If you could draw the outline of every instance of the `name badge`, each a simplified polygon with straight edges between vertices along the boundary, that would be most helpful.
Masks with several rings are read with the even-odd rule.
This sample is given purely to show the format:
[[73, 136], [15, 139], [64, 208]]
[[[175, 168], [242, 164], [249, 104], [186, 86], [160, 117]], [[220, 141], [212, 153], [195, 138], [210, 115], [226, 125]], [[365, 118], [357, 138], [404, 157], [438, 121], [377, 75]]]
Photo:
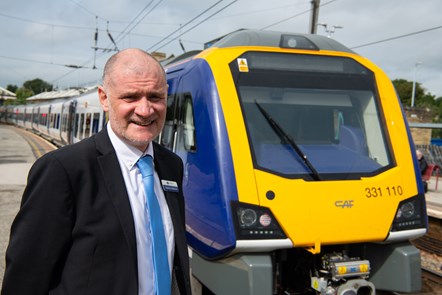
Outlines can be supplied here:
[[161, 180], [162, 186], [164, 191], [177, 192], [179, 191], [177, 183], [175, 181], [165, 180]]

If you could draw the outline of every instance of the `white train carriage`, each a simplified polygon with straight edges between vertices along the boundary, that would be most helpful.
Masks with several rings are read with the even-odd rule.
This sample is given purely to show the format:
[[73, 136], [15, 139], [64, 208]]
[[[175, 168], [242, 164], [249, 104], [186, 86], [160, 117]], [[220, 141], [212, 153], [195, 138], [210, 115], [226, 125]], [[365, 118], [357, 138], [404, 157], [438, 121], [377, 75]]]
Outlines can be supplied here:
[[77, 97], [74, 102], [67, 106], [68, 109], [75, 109], [74, 124], [72, 139], [73, 143], [77, 142], [94, 134], [98, 132], [104, 125], [106, 121], [105, 114], [100, 104], [96, 88], [92, 91]]
[[52, 102], [49, 109], [48, 120], [48, 125], [47, 132], [48, 130], [48, 135], [52, 140], [58, 144], [62, 144], [61, 131], [61, 127], [62, 107], [65, 100], [58, 100], [53, 102]]

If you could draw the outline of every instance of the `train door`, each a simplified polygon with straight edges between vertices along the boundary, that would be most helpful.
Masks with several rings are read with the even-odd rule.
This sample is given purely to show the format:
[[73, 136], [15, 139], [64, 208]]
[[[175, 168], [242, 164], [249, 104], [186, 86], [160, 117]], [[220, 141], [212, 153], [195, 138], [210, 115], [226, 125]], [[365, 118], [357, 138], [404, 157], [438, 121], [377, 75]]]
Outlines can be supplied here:
[[32, 118], [31, 129], [38, 131], [39, 118], [40, 114], [40, 107], [34, 107], [32, 113]]
[[76, 124], [75, 119], [75, 112], [77, 103], [76, 101], [72, 101], [69, 106], [68, 119], [68, 136], [69, 142], [67, 143], [72, 144], [73, 142], [73, 133], [72, 133], [75, 128]]

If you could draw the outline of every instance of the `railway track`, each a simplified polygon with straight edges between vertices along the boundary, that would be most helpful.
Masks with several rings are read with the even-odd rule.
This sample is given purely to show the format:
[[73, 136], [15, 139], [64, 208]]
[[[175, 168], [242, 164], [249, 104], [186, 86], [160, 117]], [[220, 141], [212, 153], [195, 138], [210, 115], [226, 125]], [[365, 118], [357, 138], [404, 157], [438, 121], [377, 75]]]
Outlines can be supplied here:
[[421, 250], [422, 279], [423, 281], [423, 294], [442, 294], [442, 220], [434, 217], [429, 217], [429, 225], [427, 235], [413, 241], [414, 245]]

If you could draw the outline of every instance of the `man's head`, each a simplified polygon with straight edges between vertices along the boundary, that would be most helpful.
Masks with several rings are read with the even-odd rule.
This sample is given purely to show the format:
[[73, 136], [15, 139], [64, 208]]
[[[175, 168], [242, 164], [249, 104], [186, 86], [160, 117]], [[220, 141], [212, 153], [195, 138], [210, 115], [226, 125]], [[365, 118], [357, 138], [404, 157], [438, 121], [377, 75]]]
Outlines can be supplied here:
[[105, 66], [103, 76], [103, 85], [99, 87], [98, 92], [101, 104], [104, 110], [109, 113], [110, 126], [118, 137], [142, 151], [146, 149], [148, 145], [155, 137], [159, 135], [164, 124], [167, 107], [167, 84], [164, 71], [160, 64], [151, 56], [147, 53], [139, 49], [126, 49], [115, 54], [108, 60]]
[[420, 150], [416, 150], [417, 159], [420, 160], [423, 156], [422, 152]]

